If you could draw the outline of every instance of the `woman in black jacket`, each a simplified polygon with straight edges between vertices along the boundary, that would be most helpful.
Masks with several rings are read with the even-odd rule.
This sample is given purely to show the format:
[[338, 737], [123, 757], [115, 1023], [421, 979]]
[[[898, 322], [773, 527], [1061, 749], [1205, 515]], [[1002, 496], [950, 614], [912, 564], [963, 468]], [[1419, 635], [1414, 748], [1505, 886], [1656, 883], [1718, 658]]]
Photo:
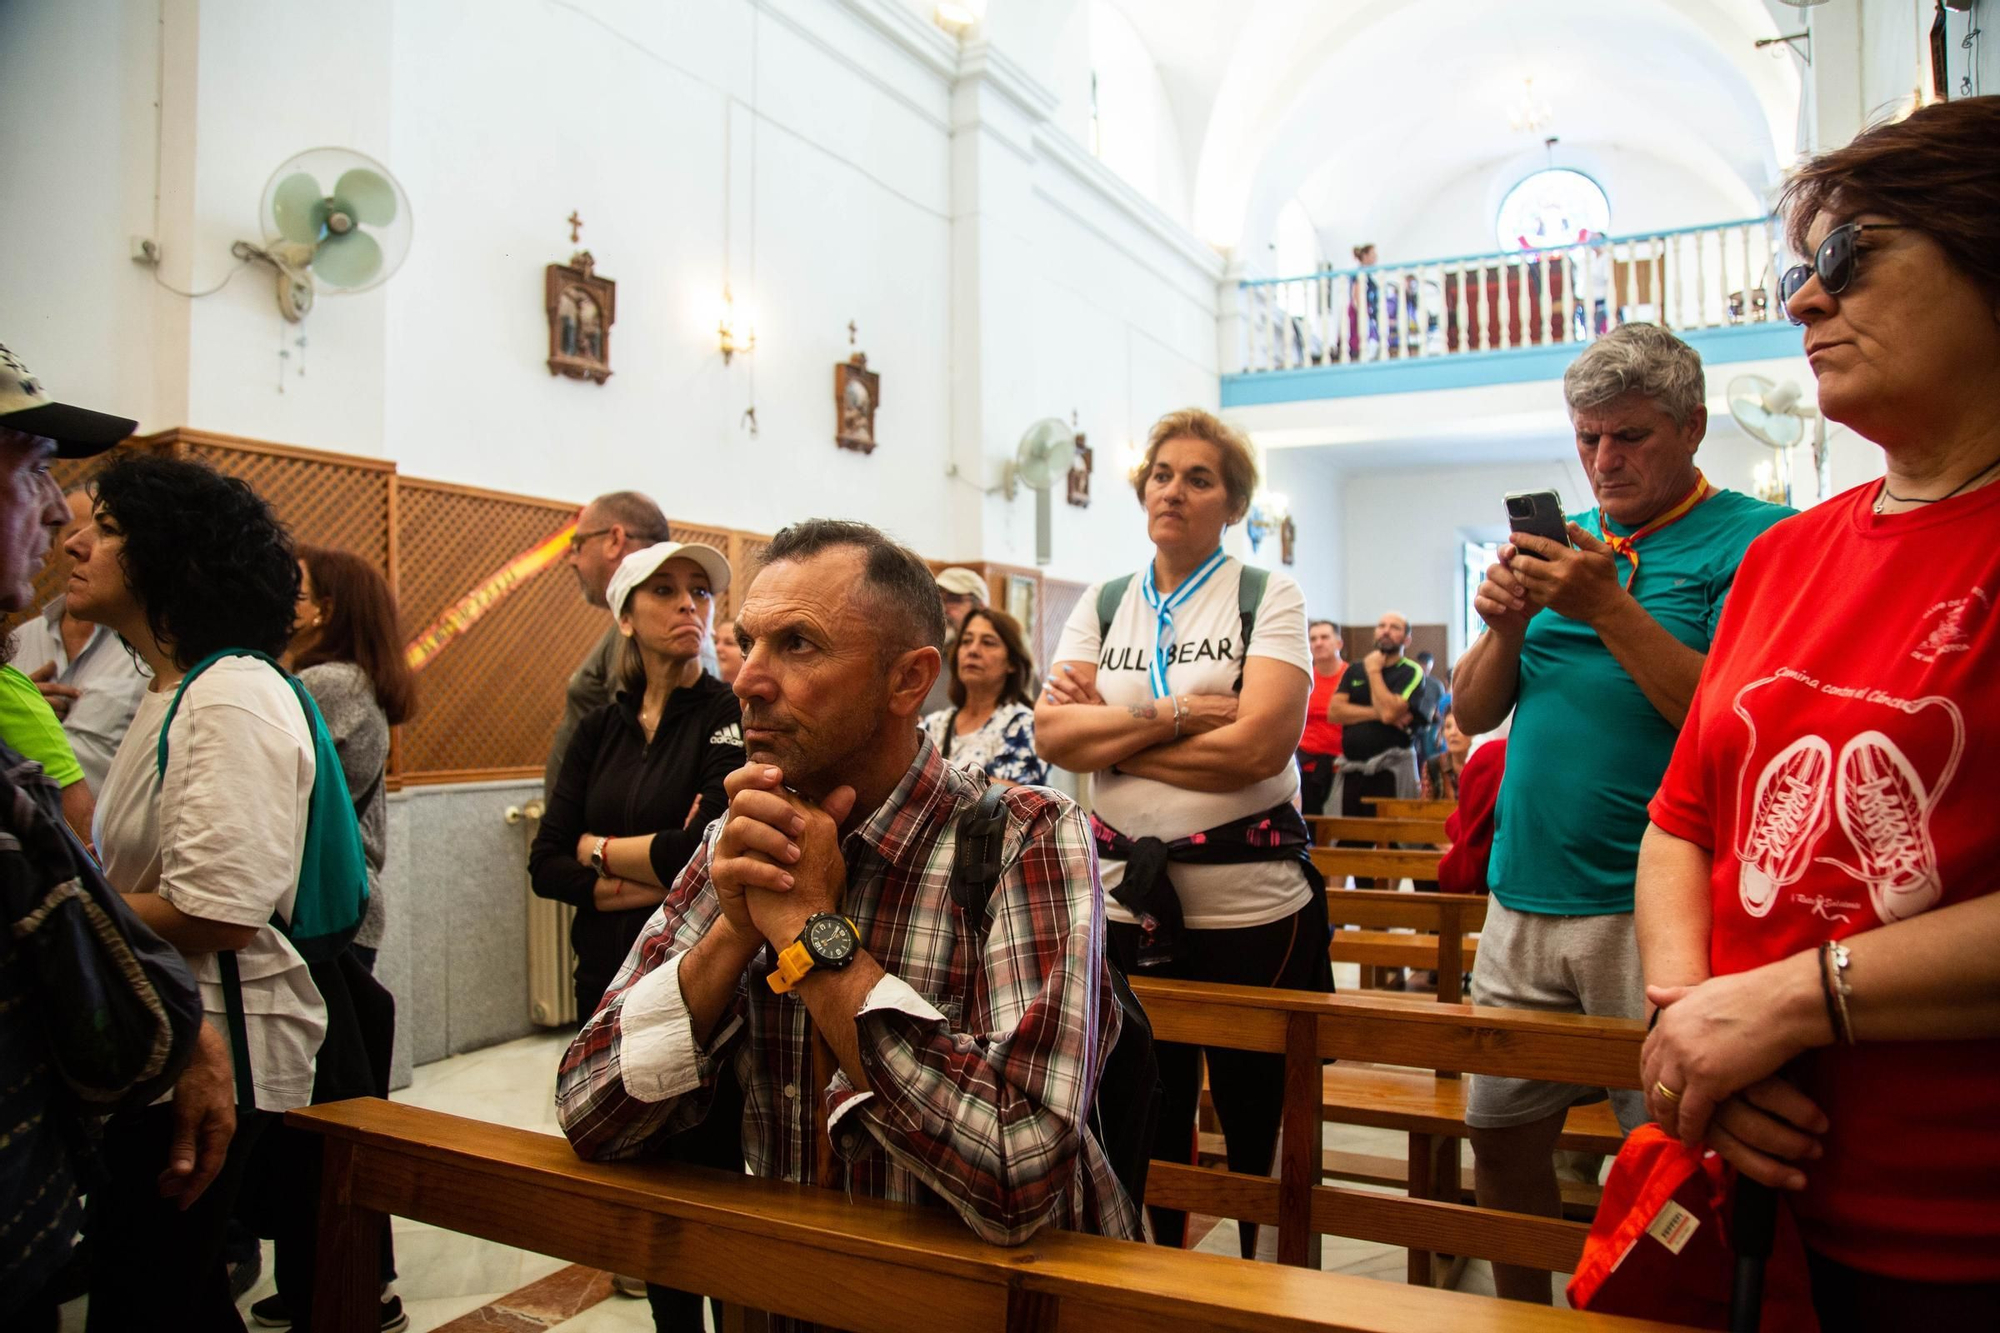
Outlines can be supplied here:
[[584, 717], [570, 742], [530, 855], [533, 891], [577, 908], [570, 936], [577, 960], [574, 981], [578, 1018], [592, 1014], [642, 928], [698, 845], [707, 825], [726, 810], [725, 777], [744, 763], [738, 702], [728, 687], [702, 672], [698, 652], [710, 625], [713, 599], [727, 588], [731, 572], [721, 553], [706, 545], [662, 543], [628, 554], [611, 580], [608, 599], [625, 639], [618, 662], [619, 691], [611, 703]]
[[[698, 653], [710, 627], [714, 599], [729, 586], [731, 570], [721, 552], [700, 543], [660, 543], [626, 555], [610, 582], [607, 599], [625, 639], [617, 663], [618, 692], [611, 703], [583, 717], [570, 741], [531, 851], [530, 870], [535, 893], [574, 905], [575, 995], [579, 1019], [591, 1016], [651, 914], [699, 846], [707, 826], [726, 811], [725, 777], [745, 763], [739, 703], [729, 687], [702, 671]], [[666, 1144], [667, 1159], [741, 1172], [741, 1097], [732, 1077], [724, 1079], [702, 1124]], [[699, 1295], [646, 1284], [657, 1330], [702, 1329]], [[637, 1280], [617, 1277], [619, 1290], [637, 1295]]]

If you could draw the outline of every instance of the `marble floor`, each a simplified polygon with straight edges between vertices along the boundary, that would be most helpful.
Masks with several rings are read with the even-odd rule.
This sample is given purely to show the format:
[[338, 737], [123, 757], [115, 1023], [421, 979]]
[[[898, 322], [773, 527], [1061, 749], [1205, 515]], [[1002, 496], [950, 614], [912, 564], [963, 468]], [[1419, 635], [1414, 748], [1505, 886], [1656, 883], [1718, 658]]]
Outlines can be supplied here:
[[[602, 1294], [603, 1277], [565, 1262], [395, 1217], [392, 1221], [399, 1275], [395, 1284], [414, 1333], [471, 1333], [483, 1329], [558, 1330], [562, 1333], [652, 1333], [652, 1320], [645, 1300]], [[417, 1067], [413, 1084], [394, 1099], [441, 1111], [552, 1133], [558, 1132], [553, 1109], [554, 1072], [568, 1035], [554, 1031]], [[1401, 1248], [1327, 1237], [1321, 1262], [1325, 1270], [1396, 1283], [1406, 1280], [1406, 1254]], [[1325, 1148], [1402, 1157], [1404, 1139], [1391, 1131], [1332, 1125], [1325, 1127]], [[1203, 1252], [1234, 1256], [1240, 1251], [1235, 1222], [1216, 1221], [1195, 1247]], [[1490, 1266], [1474, 1260], [1457, 1283], [1460, 1291], [1492, 1294]], [[264, 1279], [239, 1302], [247, 1323], [255, 1331], [248, 1308], [272, 1292], [268, 1244]], [[83, 1301], [64, 1308], [64, 1333], [83, 1333]], [[1266, 1227], [1259, 1237], [1261, 1259], [1275, 1260], [1275, 1229]], [[564, 1320], [557, 1312], [579, 1310]], [[1560, 1300], [1562, 1274], [1555, 1285]]]

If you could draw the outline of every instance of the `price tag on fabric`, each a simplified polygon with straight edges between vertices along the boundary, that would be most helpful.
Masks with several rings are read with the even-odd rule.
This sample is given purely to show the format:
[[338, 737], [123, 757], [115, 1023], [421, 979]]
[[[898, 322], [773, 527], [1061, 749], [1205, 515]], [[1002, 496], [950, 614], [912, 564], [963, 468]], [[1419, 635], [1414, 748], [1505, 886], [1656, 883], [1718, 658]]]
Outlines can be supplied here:
[[1691, 1212], [1674, 1201], [1668, 1200], [1645, 1233], [1657, 1240], [1673, 1254], [1679, 1255], [1701, 1225], [1700, 1220]]

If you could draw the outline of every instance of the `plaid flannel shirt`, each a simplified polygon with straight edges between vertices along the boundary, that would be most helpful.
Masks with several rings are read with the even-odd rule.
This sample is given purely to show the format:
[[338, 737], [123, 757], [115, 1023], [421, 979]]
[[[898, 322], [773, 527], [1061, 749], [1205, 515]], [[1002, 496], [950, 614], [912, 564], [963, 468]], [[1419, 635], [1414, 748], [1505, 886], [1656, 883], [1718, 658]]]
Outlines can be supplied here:
[[813, 1089], [809, 1011], [796, 994], [775, 994], [765, 982], [774, 960], [768, 945], [756, 956], [704, 1050], [696, 1048], [677, 984], [678, 963], [720, 914], [709, 871], [722, 821], [715, 822], [563, 1059], [557, 1086], [558, 1119], [580, 1155], [595, 1161], [635, 1157], [706, 1115], [720, 1059], [734, 1058], [744, 1093], [743, 1149], [752, 1174], [798, 1182], [814, 1179], [812, 1095], [824, 1097], [831, 1140], [849, 1193], [911, 1203], [944, 1201], [988, 1242], [1017, 1245], [1043, 1226], [1137, 1239], [1140, 1221], [1085, 1119], [1105, 1057], [1116, 1040], [1120, 1016], [1104, 960], [1104, 909], [1092, 840], [1081, 810], [1056, 791], [1022, 787], [1007, 792], [1001, 871], [984, 932], [955, 905], [950, 892], [960, 810], [977, 799], [987, 780], [948, 766], [921, 734], [918, 755], [894, 794], [841, 842], [848, 880], [842, 911], [859, 926], [863, 945], [888, 973], [870, 992], [855, 1020], [870, 1092], [858, 1091], [842, 1071], [823, 1089]]

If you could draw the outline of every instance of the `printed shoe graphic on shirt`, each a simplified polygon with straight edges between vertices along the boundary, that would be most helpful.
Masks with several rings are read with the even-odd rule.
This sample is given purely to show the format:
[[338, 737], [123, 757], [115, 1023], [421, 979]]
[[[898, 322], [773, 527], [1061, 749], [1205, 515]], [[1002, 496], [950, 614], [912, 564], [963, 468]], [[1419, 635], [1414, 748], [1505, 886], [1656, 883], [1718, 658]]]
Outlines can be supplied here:
[[1929, 828], [1929, 794], [1919, 773], [1891, 738], [1873, 729], [1856, 735], [1842, 747], [1835, 773], [1835, 810], [1841, 827], [1860, 857], [1860, 876], [1867, 885], [1877, 913], [1883, 922], [1907, 919], [1932, 907], [1943, 896], [1937, 856]]
[[1811, 851], [1828, 824], [1828, 800], [1834, 766], [1831, 745], [1820, 736], [1809, 734], [1795, 740], [1767, 762], [1757, 781], [1749, 815], [1738, 832], [1739, 892], [1744, 911], [1759, 919], [1770, 912], [1780, 890], [1800, 879], [1808, 865]]

